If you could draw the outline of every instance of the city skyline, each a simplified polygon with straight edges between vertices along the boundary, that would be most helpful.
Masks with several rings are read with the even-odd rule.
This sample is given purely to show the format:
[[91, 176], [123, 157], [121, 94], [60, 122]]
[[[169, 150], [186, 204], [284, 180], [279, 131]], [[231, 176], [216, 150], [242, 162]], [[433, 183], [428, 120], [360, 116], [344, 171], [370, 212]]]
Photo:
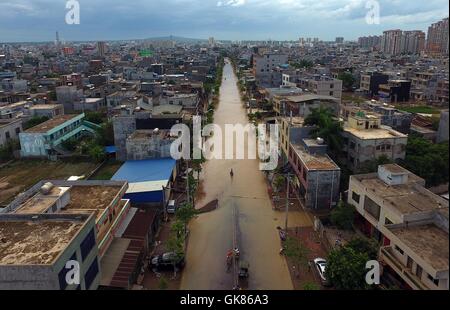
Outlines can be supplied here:
[[[381, 35], [384, 30], [394, 29], [427, 31], [429, 25], [448, 16], [448, 1], [434, 0], [423, 3], [405, 5], [405, 1], [377, 1], [380, 5], [380, 24], [366, 24], [367, 6], [368, 0], [333, 0], [329, 1], [291, 0], [279, 0], [275, 1], [257, 0], [207, 1], [187, 0], [151, 1], [151, 3], [139, 0], [125, 6], [118, 0], [88, 2], [80, 0], [80, 25], [69, 25], [64, 22], [67, 11], [64, 1], [46, 0], [8, 0], [0, 4], [0, 42], [44, 42], [53, 41], [55, 30], [60, 32], [62, 41], [129, 40], [168, 36], [170, 35], [203, 39], [213, 36], [218, 40], [296, 40], [300, 37], [316, 37], [326, 41], [332, 41], [337, 37], [343, 37], [347, 40], [357, 40], [359, 36], [374, 35]], [[181, 10], [173, 10], [181, 5], [185, 8]], [[326, 23], [318, 23], [317, 20], [326, 20]]]

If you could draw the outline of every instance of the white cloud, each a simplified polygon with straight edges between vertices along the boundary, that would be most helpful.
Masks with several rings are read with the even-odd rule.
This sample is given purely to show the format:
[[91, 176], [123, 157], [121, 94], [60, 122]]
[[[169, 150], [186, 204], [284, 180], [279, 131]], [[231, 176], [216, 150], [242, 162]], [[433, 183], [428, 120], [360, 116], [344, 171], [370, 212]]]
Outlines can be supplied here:
[[223, 2], [224, 1], [219, 1], [217, 2], [217, 6], [220, 7], [225, 6], [238, 7], [242, 6], [246, 4], [246, 0], [230, 0]]

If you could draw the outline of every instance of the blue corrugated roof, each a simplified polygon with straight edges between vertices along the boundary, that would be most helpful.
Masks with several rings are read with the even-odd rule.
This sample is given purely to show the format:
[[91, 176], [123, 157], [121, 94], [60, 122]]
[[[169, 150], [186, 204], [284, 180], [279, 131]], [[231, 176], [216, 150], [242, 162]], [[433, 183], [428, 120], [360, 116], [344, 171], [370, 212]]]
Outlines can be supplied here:
[[116, 146], [106, 146], [104, 149], [107, 154], [113, 154], [117, 152], [117, 150]]
[[119, 181], [128, 181], [129, 183], [133, 183], [155, 181], [169, 180], [176, 164], [175, 160], [171, 158], [166, 158], [162, 159], [158, 159], [137, 161], [126, 161], [112, 178], [112, 180]]

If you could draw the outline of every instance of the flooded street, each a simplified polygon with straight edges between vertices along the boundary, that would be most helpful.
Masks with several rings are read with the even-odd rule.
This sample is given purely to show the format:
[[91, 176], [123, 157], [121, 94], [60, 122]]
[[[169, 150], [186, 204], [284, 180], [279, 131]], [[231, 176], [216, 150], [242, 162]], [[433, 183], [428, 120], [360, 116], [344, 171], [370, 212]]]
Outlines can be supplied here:
[[[259, 160], [211, 160], [205, 163], [201, 177], [201, 186], [199, 196], [196, 202], [196, 207], [202, 207], [214, 199], [219, 199], [219, 208], [212, 212], [201, 215], [191, 222], [186, 264], [181, 283], [181, 289], [199, 290], [203, 289], [207, 290], [230, 289], [234, 286], [236, 268], [227, 270], [226, 261], [226, 253], [237, 243], [241, 251], [241, 260], [247, 261], [250, 265], [250, 276], [248, 280], [248, 289], [293, 289], [288, 268], [284, 258], [279, 255], [280, 242], [276, 226], [284, 226], [284, 212], [273, 211], [267, 190], [267, 184], [263, 172], [259, 170]], [[246, 111], [242, 104], [236, 83], [237, 79], [230, 63], [226, 61], [220, 95], [220, 103], [215, 114], [214, 122], [222, 127], [226, 124], [247, 124]], [[308, 226], [312, 225], [308, 217], [302, 212], [297, 210], [291, 212], [289, 216], [289, 226]], [[234, 172], [234, 178], [229, 177], [231, 168]]]

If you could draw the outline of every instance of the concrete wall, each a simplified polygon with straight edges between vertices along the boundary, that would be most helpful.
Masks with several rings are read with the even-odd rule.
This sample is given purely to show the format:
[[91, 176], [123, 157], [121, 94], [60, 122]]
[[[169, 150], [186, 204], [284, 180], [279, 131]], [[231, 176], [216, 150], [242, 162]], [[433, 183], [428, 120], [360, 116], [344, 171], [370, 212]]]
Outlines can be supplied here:
[[449, 111], [445, 111], [441, 113], [441, 117], [440, 124], [438, 132], [437, 141], [439, 143], [447, 141], [449, 141]]
[[[18, 140], [19, 138], [19, 134], [21, 132], [23, 131], [22, 126], [22, 122], [21, 120], [17, 120], [5, 125], [4, 126], [2, 122], [0, 122], [0, 147], [4, 145], [8, 142], [7, 135], [8, 132], [9, 134], [9, 139], [14, 140]], [[19, 133], [18, 132], [17, 134], [17, 130], [19, 130]]]
[[126, 143], [127, 139], [136, 129], [136, 120], [134, 116], [123, 116], [119, 117], [115, 117], [113, 120], [114, 133], [115, 145], [117, 149], [116, 158], [121, 161], [125, 161], [127, 158], [127, 150]]
[[340, 177], [341, 172], [339, 170], [325, 171], [319, 171], [317, 170], [313, 171], [307, 171], [307, 192], [305, 198], [307, 208], [315, 210], [319, 210], [330, 209], [336, 206], [339, 201], [339, 197]]

